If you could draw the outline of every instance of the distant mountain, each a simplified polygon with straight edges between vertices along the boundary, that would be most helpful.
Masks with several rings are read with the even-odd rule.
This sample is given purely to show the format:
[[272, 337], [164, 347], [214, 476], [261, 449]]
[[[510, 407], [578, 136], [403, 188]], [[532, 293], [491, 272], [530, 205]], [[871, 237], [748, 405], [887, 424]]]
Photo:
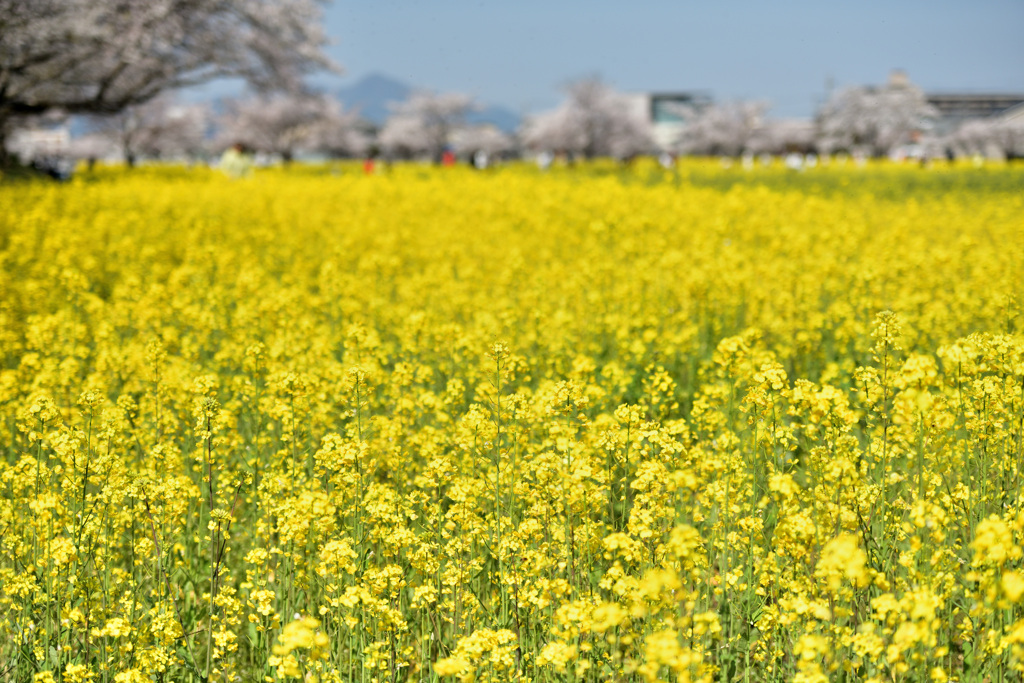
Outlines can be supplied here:
[[[350, 86], [337, 89], [335, 94], [347, 109], [357, 109], [362, 117], [378, 126], [383, 124], [391, 113], [390, 104], [405, 101], [414, 90], [412, 86], [382, 74], [369, 74]], [[506, 132], [514, 132], [520, 123], [520, 117], [514, 111], [499, 105], [486, 105], [481, 109], [467, 115], [467, 121], [472, 124], [491, 124]]]
[[478, 111], [469, 113], [466, 118], [468, 123], [475, 124], [490, 123], [506, 133], [514, 133], [520, 124], [520, 116], [513, 111], [505, 107], [498, 105], [485, 106], [485, 107]]
[[391, 113], [389, 104], [405, 101], [412, 92], [413, 88], [399, 81], [380, 74], [370, 74], [352, 85], [338, 89], [335, 94], [341, 101], [346, 109], [357, 109], [362, 117], [377, 125], [382, 125]]

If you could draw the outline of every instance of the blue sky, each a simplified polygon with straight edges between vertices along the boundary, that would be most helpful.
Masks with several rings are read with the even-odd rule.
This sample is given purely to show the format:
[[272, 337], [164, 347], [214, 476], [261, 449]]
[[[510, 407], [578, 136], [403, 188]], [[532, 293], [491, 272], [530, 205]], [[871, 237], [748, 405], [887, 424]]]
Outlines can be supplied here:
[[595, 73], [620, 90], [703, 90], [717, 99], [763, 99], [772, 103], [775, 117], [810, 116], [824, 96], [829, 78], [837, 86], [884, 82], [891, 68], [905, 68], [912, 81], [929, 91], [1024, 91], [1024, 0], [978, 0], [954, 2], [940, 0], [786, 1], [723, 0], [700, 2], [656, 0], [611, 1], [603, 0], [336, 0], [326, 8], [326, 27], [334, 42], [329, 51], [347, 73], [331, 83], [348, 84], [369, 73], [383, 73], [418, 87], [471, 93], [484, 103], [501, 104], [524, 114], [557, 105], [561, 84]]

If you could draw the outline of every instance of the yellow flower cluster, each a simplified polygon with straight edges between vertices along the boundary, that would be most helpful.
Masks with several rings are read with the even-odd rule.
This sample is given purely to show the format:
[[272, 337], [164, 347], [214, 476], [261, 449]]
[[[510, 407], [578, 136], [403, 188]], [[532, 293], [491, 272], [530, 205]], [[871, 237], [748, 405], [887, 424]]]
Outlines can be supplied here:
[[0, 680], [108, 683], [126, 681], [639, 681], [1015, 680], [1024, 674], [1024, 230], [1024, 169], [825, 165], [799, 174], [780, 167], [746, 170], [690, 160], [671, 172], [649, 163], [537, 169], [516, 165], [486, 171], [400, 166], [370, 177], [347, 165], [258, 171], [237, 181], [203, 169], [98, 170], [60, 186], [25, 182], [0, 185], [0, 565]]

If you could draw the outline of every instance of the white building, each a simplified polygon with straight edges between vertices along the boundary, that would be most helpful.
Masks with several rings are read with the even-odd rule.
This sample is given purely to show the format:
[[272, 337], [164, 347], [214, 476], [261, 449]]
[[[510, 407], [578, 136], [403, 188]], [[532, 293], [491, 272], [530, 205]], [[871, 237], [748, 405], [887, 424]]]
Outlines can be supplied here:
[[651, 127], [652, 138], [659, 151], [672, 150], [683, 131], [693, 118], [713, 102], [710, 96], [701, 92], [652, 92], [629, 95], [631, 105], [637, 118], [648, 122]]
[[9, 151], [26, 161], [47, 156], [66, 156], [70, 146], [71, 139], [69, 127], [65, 124], [48, 128], [27, 128], [15, 130], [11, 136], [8, 145]]

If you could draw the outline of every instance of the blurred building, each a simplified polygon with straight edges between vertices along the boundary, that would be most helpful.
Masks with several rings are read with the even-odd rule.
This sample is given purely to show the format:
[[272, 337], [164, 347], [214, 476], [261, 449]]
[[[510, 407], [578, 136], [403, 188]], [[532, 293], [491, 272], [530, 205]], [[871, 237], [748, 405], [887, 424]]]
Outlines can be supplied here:
[[52, 156], [62, 156], [67, 154], [71, 140], [69, 127], [65, 122], [49, 126], [43, 125], [15, 130], [8, 143], [9, 150], [26, 162], [38, 158]]
[[630, 95], [630, 103], [634, 116], [649, 123], [651, 127], [651, 134], [656, 147], [661, 150], [672, 149], [686, 126], [706, 108], [712, 104], [712, 98], [708, 94], [701, 92], [653, 92]]
[[938, 110], [939, 116], [935, 121], [934, 134], [943, 135], [951, 133], [963, 123], [970, 120], [1003, 118], [1014, 120], [1024, 120], [1024, 93], [926, 93], [927, 101]]
[[1020, 104], [1002, 112], [999, 116], [1004, 122], [1020, 125], [1024, 125], [1024, 104]]

